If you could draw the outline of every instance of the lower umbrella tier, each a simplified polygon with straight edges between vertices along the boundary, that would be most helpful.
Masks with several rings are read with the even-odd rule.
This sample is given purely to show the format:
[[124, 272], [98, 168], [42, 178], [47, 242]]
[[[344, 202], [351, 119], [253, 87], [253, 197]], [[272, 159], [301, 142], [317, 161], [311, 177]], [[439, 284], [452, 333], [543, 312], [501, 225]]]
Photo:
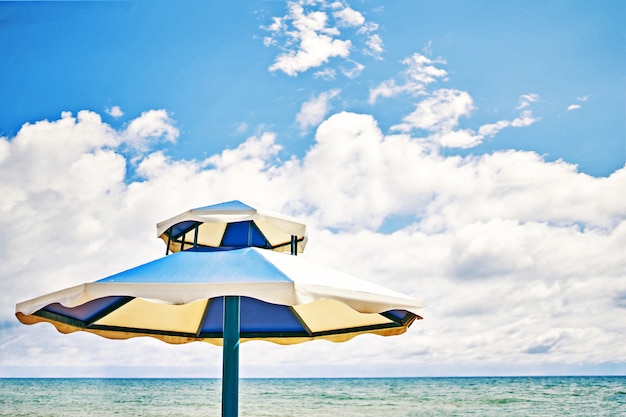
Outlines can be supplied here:
[[[110, 296], [96, 299], [75, 307], [65, 307], [58, 303], [52, 303], [29, 315], [18, 312], [17, 317], [22, 323], [29, 324], [48, 322], [52, 324], [62, 333], [84, 331], [113, 339], [125, 339], [141, 336], [149, 336], [174, 344], [203, 341], [218, 345], [222, 345], [223, 329], [223, 297], [212, 298], [179, 305], [164, 304], [127, 296]], [[291, 306], [274, 304], [248, 297], [241, 297], [240, 330], [241, 341], [264, 340], [280, 344], [293, 344], [318, 339], [342, 342], [364, 333], [377, 334], [385, 336], [401, 334], [420, 316], [404, 310], [393, 310], [381, 313], [361, 313], [338, 301], [328, 299], [320, 300], [307, 304]]]

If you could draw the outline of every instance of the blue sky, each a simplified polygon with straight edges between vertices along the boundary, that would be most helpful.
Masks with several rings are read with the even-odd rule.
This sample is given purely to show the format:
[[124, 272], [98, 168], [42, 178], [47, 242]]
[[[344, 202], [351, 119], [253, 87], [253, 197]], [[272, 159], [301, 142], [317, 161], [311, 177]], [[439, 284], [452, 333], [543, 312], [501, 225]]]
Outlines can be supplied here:
[[[0, 241], [0, 303], [0, 376], [45, 373], [44, 366], [58, 364], [50, 373], [99, 375], [131, 368], [144, 375], [151, 363], [161, 363], [166, 375], [194, 375], [193, 361], [219, 359], [212, 347], [172, 347], [144, 339], [117, 344], [87, 335], [60, 336], [45, 326], [23, 327], [13, 318], [13, 306], [24, 299], [102, 277], [163, 255], [162, 244], [153, 237], [154, 224], [187, 209], [236, 199], [307, 220], [311, 240], [304, 256], [426, 300], [429, 314], [406, 335], [393, 340], [395, 351], [382, 362], [370, 359], [391, 341], [367, 338], [342, 345], [315, 344], [285, 348], [253, 344], [242, 359], [250, 376], [387, 375], [551, 374], [626, 372], [626, 350], [621, 342], [626, 323], [618, 318], [626, 306], [623, 248], [626, 237], [625, 7], [622, 1], [550, 1], [254, 1], [110, 2], [0, 2], [0, 150], [0, 226], [5, 232]], [[40, 348], [43, 339], [61, 353], [88, 351], [75, 366]], [[110, 353], [122, 348], [130, 359]], [[149, 348], [154, 353], [142, 359], [139, 353]]]
[[[476, 109], [462, 124], [471, 127], [514, 116], [520, 95], [538, 94], [532, 108], [538, 121], [526, 130], [508, 129], [471, 150], [475, 153], [511, 148], [537, 151], [549, 160], [564, 159], [590, 175], [607, 175], [623, 165], [626, 154], [624, 139], [624, 6], [618, 2], [590, 3], [573, 1], [511, 3], [477, 2], [420, 2], [364, 3], [357, 8], [369, 22], [376, 24], [385, 49], [378, 58], [364, 54], [366, 37], [350, 26], [341, 34], [354, 44], [349, 58], [333, 57], [326, 63], [290, 76], [279, 70], [268, 70], [284, 45], [263, 46], [272, 17], [285, 14], [285, 3], [272, 1], [237, 2], [233, 3], [185, 1], [175, 5], [170, 2], [33, 2], [3, 3], [0, 9], [3, 26], [1, 42], [5, 57], [0, 65], [3, 114], [0, 133], [12, 137], [25, 122], [59, 118], [62, 111], [92, 110], [99, 113], [118, 105], [125, 115], [117, 119], [103, 115], [113, 126], [121, 126], [148, 109], [163, 108], [171, 115], [181, 133], [177, 142], [168, 146], [167, 153], [177, 158], [198, 159], [239, 143], [261, 126], [270, 126], [279, 134], [278, 142], [285, 145], [283, 156], [304, 155], [315, 129], [302, 133], [294, 120], [302, 104], [326, 90], [342, 90], [330, 103], [334, 112], [345, 110], [375, 114], [383, 130], [398, 123], [401, 115], [408, 112], [415, 100], [407, 95], [368, 104], [368, 91], [382, 81], [398, 76], [405, 69], [401, 61], [415, 53], [444, 61], [449, 80], [436, 85], [466, 90], [473, 98]], [[358, 77], [350, 78], [338, 73], [331, 81], [315, 75], [324, 69], [349, 69], [357, 62], [365, 67]], [[572, 104], [581, 108], [567, 111]]]

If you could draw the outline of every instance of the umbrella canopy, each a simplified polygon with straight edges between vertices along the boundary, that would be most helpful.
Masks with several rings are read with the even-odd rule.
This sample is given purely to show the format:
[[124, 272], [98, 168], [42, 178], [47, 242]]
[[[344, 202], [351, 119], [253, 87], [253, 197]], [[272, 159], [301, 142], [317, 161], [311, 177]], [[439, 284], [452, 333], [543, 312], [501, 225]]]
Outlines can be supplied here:
[[47, 321], [63, 334], [81, 330], [116, 340], [148, 335], [173, 344], [203, 341], [223, 346], [222, 413], [224, 417], [236, 417], [238, 412], [239, 343], [251, 340], [264, 340], [280, 344], [291, 344], [318, 339], [343, 342], [365, 332], [386, 336], [404, 333], [415, 320], [422, 318], [423, 302], [298, 257], [276, 252], [290, 252], [294, 255], [303, 250], [306, 243], [306, 226], [290, 217], [251, 208], [238, 200], [188, 211], [157, 225], [157, 235], [164, 240], [171, 255], [91, 283], [82, 284], [17, 304], [16, 316], [24, 325]]
[[404, 333], [414, 320], [422, 317], [423, 302], [298, 257], [255, 248], [243, 249], [207, 253], [191, 251], [180, 252], [94, 282], [79, 285], [21, 303], [16, 306], [16, 316], [23, 323], [50, 322], [62, 333], [82, 330], [113, 339], [124, 339], [139, 336], [151, 336], [169, 343], [200, 341], [221, 345], [223, 336], [223, 305], [225, 296], [241, 296], [240, 341], [265, 340], [281, 344], [290, 344], [319, 339], [341, 342], [363, 333], [372, 333], [386, 336]]
[[254, 208], [236, 200], [228, 202], [192, 209], [157, 224], [157, 236], [166, 243], [168, 252], [178, 252], [192, 247], [198, 250], [230, 249], [254, 246], [281, 252], [303, 252], [307, 241], [305, 224], [291, 217], [259, 208]]

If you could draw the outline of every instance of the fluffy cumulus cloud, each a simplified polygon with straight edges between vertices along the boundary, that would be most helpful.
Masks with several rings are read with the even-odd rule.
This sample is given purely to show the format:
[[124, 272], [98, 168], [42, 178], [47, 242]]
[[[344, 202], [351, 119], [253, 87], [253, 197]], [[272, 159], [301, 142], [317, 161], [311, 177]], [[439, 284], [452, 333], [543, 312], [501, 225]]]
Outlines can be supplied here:
[[360, 27], [365, 23], [365, 19], [361, 13], [349, 7], [344, 7], [339, 3], [335, 3], [336, 7], [340, 10], [333, 12], [333, 16], [336, 18], [338, 26], [351, 26]]
[[[127, 165], [131, 162], [117, 150], [123, 148], [128, 149], [127, 140], [135, 141], [138, 137], [145, 141], [153, 140], [164, 131], [174, 132], [175, 127], [163, 125], [165, 111], [158, 111], [163, 117], [152, 117], [150, 111], [131, 122], [127, 128], [117, 131], [102, 121], [98, 114], [88, 111], [80, 111], [75, 118], [67, 111], [60, 119], [51, 121], [46, 120], [24, 125], [14, 138], [1, 140], [8, 154], [0, 163], [0, 174], [3, 179], [0, 188], [4, 196], [0, 208], [4, 217], [1, 222], [5, 232], [2, 237], [3, 272], [21, 284], [27, 285], [26, 276], [35, 277], [43, 273], [38, 268], [49, 268], [57, 271], [51, 278], [41, 281], [47, 289], [64, 271], [74, 269], [68, 258], [75, 251], [83, 256], [86, 263], [99, 257], [98, 253], [101, 249], [106, 258], [108, 248], [116, 247], [117, 241], [111, 238], [115, 231], [111, 224], [122, 223], [132, 235], [136, 222], [117, 215], [124, 212], [128, 186], [125, 182]], [[10, 305], [7, 292], [3, 291], [3, 309]], [[68, 282], [64, 277], [59, 282]]]
[[386, 80], [370, 90], [369, 97], [369, 103], [374, 104], [379, 97], [393, 97], [402, 94], [409, 94], [415, 96], [426, 94], [426, 86], [439, 80], [445, 80], [447, 76], [447, 71], [436, 66], [439, 64], [445, 64], [445, 61], [439, 60], [433, 60], [419, 53], [415, 53], [401, 62], [408, 68], [402, 74], [403, 81], [400, 85], [395, 79]]
[[410, 132], [415, 130], [426, 131], [426, 140], [438, 146], [454, 148], [470, 148], [479, 144], [486, 138], [493, 137], [503, 129], [509, 127], [524, 127], [535, 123], [538, 119], [533, 114], [531, 110], [523, 110], [520, 115], [512, 120], [502, 120], [480, 126], [477, 131], [468, 128], [464, 129], [457, 128], [461, 118], [468, 118], [475, 109], [472, 98], [467, 92], [453, 89], [440, 89], [435, 91], [426, 98], [416, 104], [415, 110], [403, 118], [403, 123], [392, 126], [392, 130], [403, 132]]
[[318, 125], [324, 118], [330, 110], [330, 101], [337, 96], [340, 92], [337, 88], [323, 93], [302, 104], [300, 111], [296, 117], [296, 121], [299, 125], [300, 129], [304, 131], [310, 127]]
[[461, 148], [469, 148], [474, 147], [508, 127], [526, 127], [540, 120], [532, 114], [530, 106], [540, 98], [537, 94], [527, 94], [520, 96], [520, 104], [516, 107], [520, 112], [519, 116], [511, 120], [501, 120], [480, 126], [476, 129], [459, 127], [462, 118], [469, 118], [476, 109], [472, 97], [468, 92], [456, 89], [442, 88], [431, 90], [431, 84], [448, 81], [448, 72], [438, 66], [446, 63], [442, 60], [433, 60], [416, 52], [401, 62], [408, 68], [399, 76], [402, 80], [398, 81], [394, 78], [383, 81], [369, 91], [369, 103], [373, 105], [381, 98], [391, 98], [406, 95], [420, 99], [415, 104], [415, 109], [403, 118], [401, 122], [390, 127], [392, 131], [407, 133], [419, 132], [424, 135], [422, 139], [438, 147]]
[[118, 118], [124, 115], [124, 114], [120, 107], [118, 106], [114, 106], [110, 108], [108, 108], [106, 109], [106, 113], [107, 113], [113, 117], [116, 118]]
[[539, 100], [539, 98], [538, 94], [537, 94], [531, 93], [533, 94], [525, 94], [519, 97], [519, 104], [517, 108], [519, 110], [524, 109], [528, 107], [533, 103]]
[[[342, 36], [342, 30], [355, 30], [358, 35], [364, 37], [363, 46], [365, 54], [379, 57], [383, 50], [383, 41], [375, 32], [377, 25], [371, 22], [367, 22], [362, 14], [341, 2], [328, 3], [322, 0], [298, 0], [288, 2], [288, 10], [286, 15], [281, 17], [273, 17], [271, 24], [263, 27], [270, 34], [264, 38], [264, 45], [270, 47], [280, 47], [281, 51], [269, 69], [273, 72], [280, 71], [290, 76], [295, 76], [312, 68], [324, 67], [332, 58], [342, 58], [349, 61], [354, 46], [352, 40]], [[355, 63], [352, 68], [358, 67], [362, 64]], [[321, 74], [328, 74], [324, 68]], [[347, 74], [354, 74], [353, 70]]]
[[179, 132], [174, 125], [173, 121], [165, 110], [152, 110], [141, 113], [141, 116], [131, 121], [122, 134], [123, 141], [136, 148], [144, 149], [151, 141], [162, 139], [173, 142], [178, 138]]
[[[474, 108], [473, 101], [470, 95], [464, 91], [449, 89], [439, 89], [430, 96], [417, 104], [415, 111], [404, 118], [406, 125], [414, 128], [432, 131], [441, 131], [448, 132], [455, 128], [458, 124], [460, 116], [469, 116]], [[397, 130], [406, 130], [403, 125]]]
[[[357, 367], [372, 357], [382, 357], [401, 374], [454, 373], [454, 369], [502, 369], [511, 373], [539, 373], [554, 366], [595, 366], [606, 362], [626, 363], [626, 349], [622, 342], [626, 324], [614, 318], [624, 310], [626, 261], [622, 255], [626, 242], [626, 167], [602, 179], [585, 175], [566, 162], [547, 162], [537, 153], [511, 150], [482, 155], [446, 156], [409, 131], [385, 135], [372, 115], [342, 112], [329, 116], [318, 126], [312, 148], [302, 157], [280, 161], [276, 135], [270, 132], [252, 136], [238, 146], [200, 161], [175, 160], [162, 151], [133, 151], [132, 158], [125, 153], [125, 141], [166, 139], [176, 136], [174, 123], [164, 111], [146, 112], [118, 131], [105, 123], [96, 113], [84, 111], [75, 116], [65, 112], [60, 119], [24, 125], [14, 138], [0, 138], [0, 174], [2, 178], [0, 276], [1, 368], [17, 364], [41, 367], [53, 359], [49, 349], [93, 349], [73, 366], [87, 366], [94, 357], [97, 364], [147, 365], [158, 358], [160, 364], [183, 367], [212, 355], [219, 364], [219, 350], [195, 345], [175, 347], [149, 340], [134, 340], [121, 344], [88, 335], [59, 336], [45, 324], [35, 328], [14, 325], [12, 307], [16, 302], [80, 282], [93, 280], [163, 255], [163, 244], [154, 237], [154, 223], [193, 207], [234, 199], [299, 217], [308, 222], [310, 243], [302, 256], [427, 300], [427, 315], [405, 335], [394, 340], [391, 354], [384, 338], [364, 336], [344, 345], [311, 343], [286, 348], [258, 342], [243, 346], [245, 369], [266, 369], [270, 365], [333, 366], [337, 364]], [[450, 131], [473, 107], [464, 92], [449, 89], [430, 96], [443, 108], [440, 113], [415, 116], [421, 130]], [[126, 172], [127, 165], [135, 164], [134, 180]], [[129, 351], [123, 360], [110, 352]], [[44, 337], [49, 348], [41, 352]]]
[[384, 49], [382, 38], [379, 35], [375, 34], [369, 37], [367, 43], [369, 53], [381, 60], [381, 55]]

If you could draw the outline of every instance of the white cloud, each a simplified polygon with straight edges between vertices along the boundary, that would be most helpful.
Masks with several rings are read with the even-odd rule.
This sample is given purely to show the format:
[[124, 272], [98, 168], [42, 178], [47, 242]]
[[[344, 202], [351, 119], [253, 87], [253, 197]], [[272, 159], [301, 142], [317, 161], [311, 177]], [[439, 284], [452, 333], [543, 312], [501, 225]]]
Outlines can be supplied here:
[[330, 68], [325, 68], [324, 70], [318, 71], [314, 73], [314, 77], [317, 78], [321, 78], [327, 81], [329, 81], [335, 79], [336, 75], [336, 71], [334, 69]]
[[[582, 106], [579, 104], [572, 104], [567, 107], [567, 111], [570, 111], [580, 109]], [[588, 96], [577, 97], [577, 101], [581, 103], [588, 101]]]
[[538, 95], [533, 93], [534, 94], [527, 94], [520, 96], [519, 103], [520, 103], [517, 108], [519, 110], [523, 109], [529, 106], [533, 103], [539, 100], [539, 96]]
[[471, 97], [467, 92], [451, 89], [441, 89], [435, 91], [432, 96], [425, 99], [418, 103], [414, 112], [403, 118], [406, 128], [397, 128], [405, 132], [409, 128], [413, 128], [422, 129], [430, 131], [450, 131], [458, 125], [459, 118], [464, 116], [468, 117], [475, 108]]
[[[312, 1], [299, 0], [287, 2], [288, 11], [284, 17], [274, 17], [271, 24], [262, 28], [272, 34], [264, 38], [264, 46], [277, 46], [283, 49], [269, 68], [272, 72], [281, 71], [290, 76], [295, 76], [312, 68], [317, 68], [329, 63], [331, 59], [338, 58], [349, 59], [355, 42], [360, 43], [359, 36], [366, 36], [364, 51], [378, 59], [383, 50], [383, 42], [379, 35], [373, 33], [379, 26], [372, 22], [367, 22], [361, 13], [344, 4], [336, 2], [329, 5], [323, 1], [312, 0]], [[357, 37], [353, 39], [341, 38], [340, 28], [357, 28], [356, 33]]]
[[342, 68], [342, 72], [347, 78], [352, 79], [358, 77], [364, 69], [364, 65], [359, 63], [355, 61], [354, 61], [350, 63], [354, 65], [353, 66], [349, 68]]
[[493, 137], [503, 129], [509, 127], [524, 127], [532, 124], [539, 120], [527, 109], [522, 111], [518, 117], [512, 120], [504, 120], [479, 126], [478, 133], [471, 129], [457, 129], [461, 117], [468, 117], [475, 109], [472, 98], [467, 92], [449, 89], [441, 89], [435, 91], [429, 96], [418, 103], [415, 110], [403, 118], [403, 123], [392, 126], [391, 130], [407, 133], [419, 128], [429, 132], [427, 140], [439, 146], [458, 148], [469, 148], [478, 145], [486, 138]]
[[292, 51], [279, 55], [274, 63], [269, 67], [270, 71], [275, 71], [279, 70], [291, 76], [295, 76], [299, 73], [318, 66], [328, 62], [329, 58], [336, 57], [348, 57], [351, 46], [351, 42], [338, 40], [325, 35], [320, 35], [314, 32], [309, 32], [302, 35], [298, 51]]
[[275, 144], [275, 135], [270, 133], [266, 133], [259, 137], [250, 137], [236, 148], [232, 150], [226, 149], [219, 155], [215, 155], [207, 159], [206, 162], [211, 165], [222, 169], [232, 167], [236, 167], [240, 164], [244, 164], [247, 161], [255, 161], [259, 167], [264, 167], [268, 159], [278, 153], [281, 149], [280, 145]]
[[382, 59], [381, 55], [384, 50], [382, 38], [378, 34], [374, 34], [369, 37], [366, 44], [369, 49], [365, 53], [370, 54], [378, 59]]
[[10, 147], [11, 149], [10, 143], [9, 143], [7, 138], [1, 137], [0, 138], [0, 164], [4, 162], [9, 156], [10, 154]]
[[119, 106], [114, 106], [110, 108], [107, 108], [105, 112], [115, 118], [118, 118], [124, 115], [124, 114]]
[[301, 109], [296, 118], [297, 123], [302, 131], [319, 124], [324, 118], [330, 110], [330, 101], [341, 92], [337, 88], [323, 93], [322, 93], [310, 100], [302, 104]]
[[483, 137], [479, 135], [476, 135], [474, 131], [470, 129], [463, 129], [459, 130], [448, 130], [434, 133], [426, 138], [430, 141], [438, 145], [439, 146], [453, 148], [470, 148], [476, 146], [482, 142]]
[[431, 56], [432, 54], [432, 40], [429, 40], [426, 45], [422, 48], [422, 53], [423, 51], [424, 55]]
[[272, 24], [265, 28], [266, 29], [271, 32], [278, 32], [283, 29], [284, 24], [283, 23], [283, 19], [279, 17], [273, 17], [272, 20], [273, 20]]
[[435, 66], [437, 64], [445, 64], [445, 61], [437, 60], [433, 60], [421, 54], [415, 53], [410, 57], [403, 60], [402, 63], [408, 67], [403, 74], [404, 84], [398, 85], [394, 79], [386, 80], [370, 90], [368, 103], [373, 104], [377, 101], [378, 97], [393, 97], [402, 94], [409, 94], [415, 96], [424, 94], [426, 86], [437, 81], [439, 79], [445, 79], [448, 73], [444, 70]]
[[367, 35], [367, 39], [365, 42], [366, 47], [363, 52], [366, 55], [372, 56], [378, 60], [382, 60], [382, 55], [384, 51], [384, 43], [382, 37], [374, 32], [379, 29], [379, 25], [373, 22], [365, 22], [359, 29], [356, 33]]
[[445, 79], [447, 72], [441, 68], [437, 68], [434, 64], [446, 64], [446, 62], [442, 60], [433, 60], [417, 53], [415, 53], [410, 57], [403, 60], [402, 63], [408, 66], [408, 68], [405, 73], [408, 80], [415, 83], [420, 84], [424, 86], [434, 82], [441, 78]]
[[333, 13], [333, 15], [337, 20], [339, 26], [349, 27], [352, 26], [360, 26], [365, 23], [365, 19], [361, 13], [349, 7], [347, 7]]
[[529, 126], [539, 120], [539, 118], [535, 117], [530, 110], [525, 110], [521, 112], [520, 116], [515, 119], [511, 122], [511, 126], [516, 127], [522, 127]]
[[[309, 244], [303, 256], [427, 300], [427, 315], [405, 335], [394, 339], [393, 354], [389, 354], [388, 339], [360, 337], [345, 345], [311, 343], [287, 348], [266, 344], [245, 344], [247, 366], [286, 366], [298, 356], [298, 364], [329, 368], [337, 363], [356, 366], [385, 353], [389, 363], [416, 375], [422, 372], [444, 373], [446, 369], [465, 371], [478, 362], [487, 369], [506, 370], [516, 363], [522, 373], [541, 373], [544, 367], [626, 361], [626, 349], [622, 341], [626, 323], [616, 319], [626, 297], [624, 246], [626, 242], [626, 167], [603, 179], [578, 173], [575, 166], [562, 161], [548, 163], [537, 153], [511, 150], [489, 154], [447, 157], [408, 134], [384, 135], [373, 116], [345, 112], [332, 115], [318, 126], [315, 142], [301, 159], [278, 160], [281, 149], [273, 132], [262, 133], [203, 161], [176, 160], [163, 153], [147, 151], [138, 155], [137, 172], [141, 180], [130, 180], [124, 171], [128, 161], [120, 146], [127, 131], [113, 129], [92, 112], [79, 112], [76, 118], [66, 112], [61, 119], [25, 124], [15, 137], [0, 140], [0, 171], [3, 200], [0, 206], [0, 263], [0, 321], [14, 323], [12, 307], [17, 301], [107, 275], [163, 255], [164, 245], [154, 237], [154, 223], [190, 208], [233, 199], [304, 218], [309, 226]], [[128, 364], [148, 366], [156, 361], [173, 366], [189, 365], [209, 354], [219, 359], [220, 350], [196, 344], [172, 347], [152, 340], [110, 341], [90, 335], [60, 335], [44, 325], [29, 326], [1, 325], [0, 367], [20, 365], [40, 367], [59, 358], [58, 352], [81, 350], [80, 361], [66, 361], [67, 366]], [[447, 104], [460, 100], [454, 111], [446, 107], [449, 118], [429, 116], [420, 121], [424, 127], [456, 126], [456, 119], [470, 110], [470, 101], [455, 89], [440, 93]], [[404, 219], [392, 230], [386, 230], [386, 221], [397, 217]], [[38, 354], [27, 353], [45, 343], [49, 348]], [[353, 354], [367, 347], [367, 358]], [[504, 125], [484, 129], [494, 132]]]
[[[69, 112], [64, 112], [61, 119], [51, 122], [46, 120], [24, 125], [10, 142], [3, 142], [5, 151], [8, 155], [2, 163], [4, 183], [10, 189], [14, 189], [20, 182], [16, 177], [23, 176], [30, 178], [27, 185], [16, 187], [17, 195], [27, 196], [29, 192], [58, 191], [68, 188], [87, 198], [102, 191], [96, 186], [101, 180], [96, 181], [93, 185], [84, 182], [90, 176], [84, 176], [82, 171], [91, 169], [89, 165], [101, 168], [103, 173], [119, 176], [120, 172], [112, 173], [99, 163], [107, 165], [115, 162], [111, 158], [112, 154], [107, 148], [118, 146], [121, 141], [120, 135], [103, 122], [98, 114], [81, 110], [75, 119]], [[92, 158], [91, 163], [84, 163], [85, 158]], [[120, 175], [124, 175], [124, 166]], [[16, 200], [11, 206], [20, 200]]]
[[379, 29], [379, 25], [377, 23], [371, 22], [366, 22], [358, 29], [357, 33], [362, 34], [369, 34]]
[[[426, 89], [429, 85], [439, 80], [447, 80], [447, 73], [444, 69], [438, 68], [436, 64], [446, 64], [441, 60], [433, 60], [419, 53], [415, 53], [401, 62], [408, 67], [403, 74], [404, 84], [398, 84], [395, 79], [385, 80], [369, 91], [369, 104], [375, 104], [379, 97], [392, 97], [402, 94], [409, 94], [416, 97], [425, 97], [415, 104], [415, 110], [403, 117], [402, 122], [391, 126], [391, 131], [409, 133], [418, 130], [427, 131], [427, 136], [423, 139], [437, 146], [456, 148], [469, 148], [477, 146], [487, 138], [493, 137], [503, 129], [509, 127], [524, 127], [532, 124], [539, 120], [528, 107], [540, 99], [538, 94], [527, 94], [520, 96], [517, 109], [521, 111], [519, 116], [512, 120], [502, 120], [480, 126], [476, 131], [470, 128], [459, 128], [461, 118], [468, 118], [476, 108], [469, 93], [461, 90], [441, 88], [431, 92]], [[432, 45], [429, 41], [428, 48]]]
[[503, 129], [507, 127], [511, 126], [511, 121], [502, 120], [497, 122], [493, 123], [486, 124], [481, 126], [478, 131], [479, 136], [484, 137], [490, 137], [494, 136], [498, 133]]
[[265, 36], [264, 38], [263, 36], [263, 45], [267, 47], [272, 46], [277, 44], [277, 42], [273, 37], [269, 36]]
[[407, 90], [404, 86], [400, 86], [396, 84], [395, 80], [391, 79], [392, 80], [386, 80], [382, 82], [374, 88], [370, 90], [369, 97], [369, 103], [373, 105], [380, 96], [385, 97], [392, 97], [405, 92]]
[[[497, 365], [505, 366], [508, 360], [532, 363], [527, 355], [538, 350], [553, 326], [565, 328], [563, 342], [545, 350], [558, 356], [569, 350], [569, 361], [625, 360], [626, 350], [621, 348], [617, 328], [605, 329], [602, 320], [610, 320], [612, 307], [592, 318], [583, 311], [599, 303], [613, 304], [610, 292], [623, 291], [625, 286], [616, 282], [626, 264], [616, 258], [621, 243], [626, 237], [626, 202], [620, 198], [616, 188], [626, 186], [626, 172], [623, 168], [608, 179], [596, 179], [576, 172], [573, 166], [563, 163], [547, 163], [534, 153], [511, 151], [478, 157], [444, 158], [425, 149], [406, 136], [384, 136], [370, 116], [343, 113], [331, 117], [318, 129], [318, 143], [304, 159], [303, 169], [309, 173], [306, 200], [320, 202], [315, 217], [318, 227], [337, 227], [354, 231], [322, 235], [323, 243], [311, 250], [331, 264], [383, 282], [427, 299], [429, 316], [413, 340], [440, 352], [451, 361], [479, 360], [486, 353]], [[374, 231], [390, 213], [413, 213], [415, 223], [392, 235]], [[613, 346], [613, 351], [600, 354], [595, 348], [605, 343]], [[584, 333], [596, 333], [597, 339], [584, 340]], [[337, 247], [350, 247], [350, 253], [336, 251]], [[586, 316], [574, 325], [571, 316]], [[332, 182], [324, 181], [326, 174], [334, 176]], [[380, 247], [397, 249], [381, 252]]]
[[529, 126], [539, 120], [539, 118], [535, 117], [530, 110], [523, 110], [520, 114], [520, 116], [510, 121], [506, 120], [502, 120], [495, 123], [490, 124], [486, 124], [480, 127], [478, 131], [478, 136], [481, 140], [488, 137], [493, 137], [503, 129], [509, 127], [524, 127]]
[[235, 128], [235, 133], [238, 134], [242, 134], [249, 130], [248, 129], [249, 127], [247, 123], [243, 122], [241, 123], [239, 123]]
[[288, 36], [292, 39], [288, 42], [297, 44], [297, 49], [290, 49], [279, 55], [270, 67], [270, 72], [279, 70], [291, 76], [326, 63], [331, 57], [348, 57], [351, 45], [349, 40], [342, 40], [334, 38], [338, 33], [337, 29], [327, 26], [328, 17], [326, 13], [317, 11], [307, 13], [301, 4], [293, 2], [289, 4], [289, 12], [288, 19], [294, 27], [294, 31], [287, 31]]
[[140, 117], [135, 119], [130, 122], [122, 134], [123, 141], [133, 147], [143, 149], [145, 148], [150, 140], [158, 140], [162, 138], [171, 142], [175, 142], [179, 135], [179, 131], [174, 125], [173, 121], [165, 110], [150, 110], [142, 113]]

